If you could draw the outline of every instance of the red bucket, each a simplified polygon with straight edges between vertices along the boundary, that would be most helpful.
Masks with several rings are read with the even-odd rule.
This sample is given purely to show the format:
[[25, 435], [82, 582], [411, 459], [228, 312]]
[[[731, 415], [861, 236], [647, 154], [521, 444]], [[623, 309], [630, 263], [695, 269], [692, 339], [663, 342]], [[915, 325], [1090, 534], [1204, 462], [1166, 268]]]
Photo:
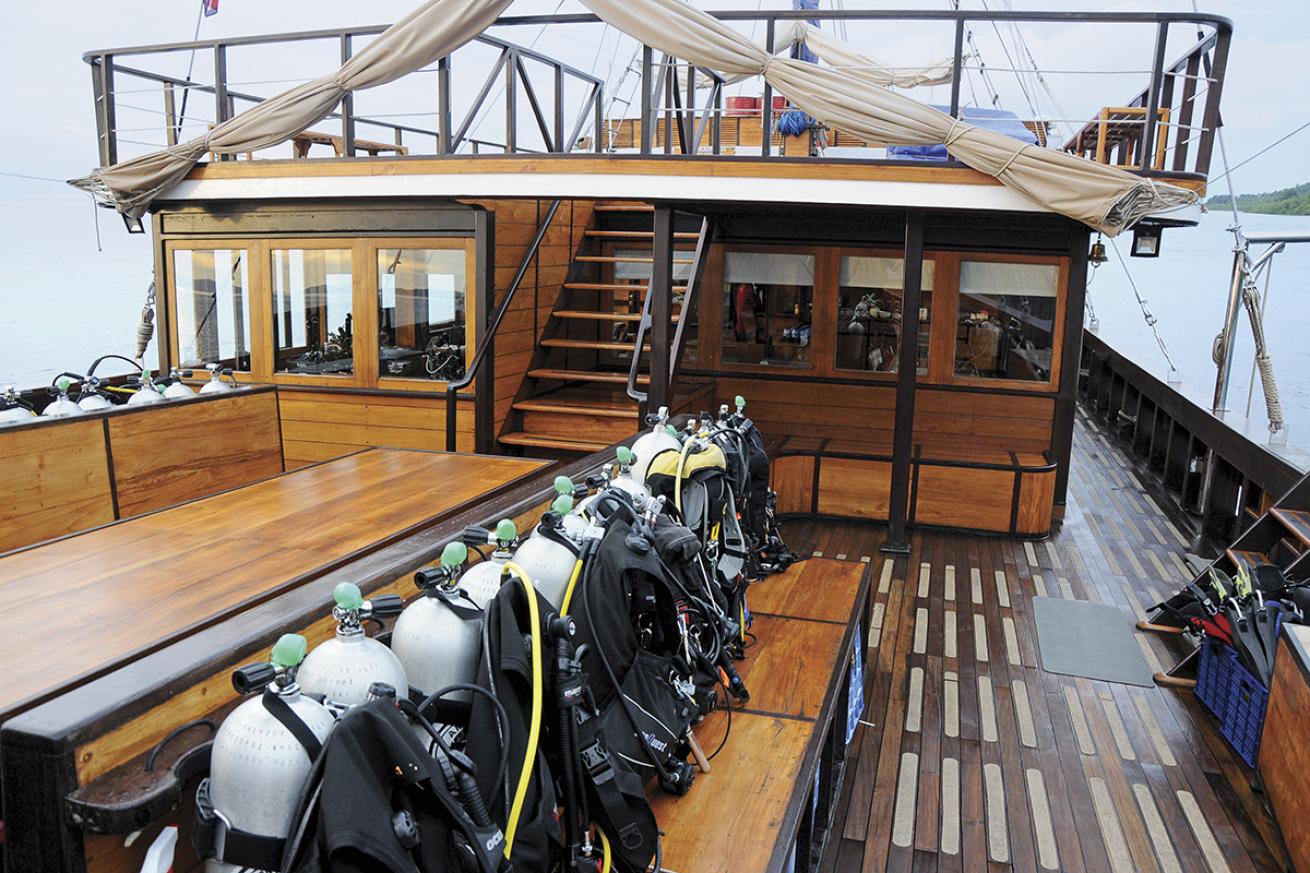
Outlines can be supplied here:
[[726, 98], [725, 115], [731, 117], [751, 116], [758, 113], [760, 108], [760, 97], [730, 96]]

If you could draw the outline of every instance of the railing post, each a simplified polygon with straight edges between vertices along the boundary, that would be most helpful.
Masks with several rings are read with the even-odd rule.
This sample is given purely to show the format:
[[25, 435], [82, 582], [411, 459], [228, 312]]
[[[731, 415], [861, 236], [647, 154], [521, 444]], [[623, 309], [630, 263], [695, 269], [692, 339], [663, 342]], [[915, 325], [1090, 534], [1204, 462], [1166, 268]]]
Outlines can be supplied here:
[[652, 77], [653, 51], [650, 46], [643, 45], [641, 67], [641, 108], [640, 131], [640, 152], [644, 155], [649, 155], [652, 149], [653, 137]]
[[495, 409], [495, 359], [494, 336], [491, 332], [491, 323], [496, 308], [495, 279], [495, 214], [489, 210], [481, 209], [475, 213], [475, 297], [479, 311], [476, 320], [474, 349], [486, 338], [487, 344], [481, 370], [476, 376], [475, 389], [474, 442], [475, 451], [481, 454], [490, 454], [494, 451], [496, 436], [493, 432]]
[[[342, 126], [342, 156], [353, 157], [355, 153], [355, 119], [353, 109], [353, 93], [347, 91], [341, 101], [339, 110]], [[351, 36], [343, 33], [340, 38], [340, 60], [343, 65], [350, 60], [352, 53]]]
[[[670, 373], [673, 256], [673, 212], [668, 206], [656, 206], [653, 219], [652, 269], [648, 294], [651, 298], [651, 351], [649, 361], [650, 381], [647, 392], [649, 408], [656, 409], [670, 404]], [[640, 349], [635, 349], [634, 354], [640, 354]]]
[[99, 56], [98, 60], [92, 63], [93, 90], [96, 103], [96, 112], [99, 140], [99, 153], [101, 166], [109, 166], [117, 162], [116, 125], [113, 56], [106, 54]]
[[1221, 30], [1217, 33], [1212, 64], [1205, 65], [1208, 81], [1205, 107], [1202, 124], [1203, 129], [1197, 152], [1195, 172], [1208, 177], [1214, 142], [1218, 128], [1221, 124], [1219, 108], [1227, 59], [1231, 37], [1231, 31]]
[[917, 374], [919, 311], [922, 304], [921, 286], [924, 230], [924, 213], [920, 210], [909, 210], [906, 216], [904, 252], [904, 281], [895, 411], [887, 538], [880, 550], [885, 553], [908, 554], [910, 550], [907, 533], [912, 469], [914, 414]]
[[[555, 151], [559, 153], [566, 153], [571, 151], [572, 143], [566, 147], [564, 140], [564, 121], [563, 108], [565, 91], [563, 69], [561, 65], [555, 65], [554, 70], [554, 103], [553, 134]], [[598, 130], [595, 136], [599, 136]]]
[[[222, 45], [215, 45], [214, 50], [214, 72], [215, 128], [229, 118], [230, 103], [227, 92], [227, 82], [226, 47]], [[218, 151], [216, 155], [216, 160], [223, 161], [235, 159], [235, 155], [229, 155]]]
[[[761, 115], [762, 136], [761, 145], [761, 153], [763, 157], [768, 157], [771, 152], [772, 118], [772, 87], [766, 78], [763, 88]], [[766, 51], [770, 57], [774, 54], [776, 22], [771, 16], [766, 23]]]
[[517, 53], [511, 50], [506, 65], [505, 99], [506, 111], [505, 153], [514, 153], [517, 149], [517, 131], [516, 127], [517, 105], [516, 69], [518, 65]]
[[1192, 136], [1191, 127], [1193, 118], [1197, 79], [1200, 69], [1201, 52], [1188, 56], [1177, 122], [1178, 130], [1174, 155], [1173, 171], [1178, 172], [1186, 172], [1188, 153]]
[[451, 104], [451, 63], [449, 55], [438, 60], [438, 154], [445, 155], [450, 154], [452, 149], [451, 130], [452, 119]]
[[723, 91], [722, 80], [715, 83], [713, 106], [713, 117], [711, 123], [711, 146], [713, 155], [720, 155], [722, 150], [721, 141], [721, 124], [723, 113]]
[[963, 57], [963, 48], [965, 33], [965, 19], [961, 17], [956, 20], [952, 74], [950, 112], [951, 117], [959, 117]]
[[[595, 133], [593, 137], [593, 152], [600, 153], [608, 149], [608, 141], [602, 142], [601, 136], [605, 133], [604, 108], [604, 93], [602, 84], [596, 84], [593, 88], [593, 105], [594, 121], [593, 126]], [[571, 142], [566, 151], [571, 152], [573, 146]]]
[[1147, 97], [1145, 122], [1141, 142], [1140, 169], [1144, 171], [1154, 169], [1154, 159], [1157, 151], [1154, 142], [1158, 126], [1157, 119], [1162, 86], [1168, 32], [1168, 22], [1162, 21], [1157, 26], [1157, 36], [1150, 83]]
[[177, 144], [178, 136], [174, 89], [173, 82], [164, 82], [163, 91], [166, 144], [172, 146]]

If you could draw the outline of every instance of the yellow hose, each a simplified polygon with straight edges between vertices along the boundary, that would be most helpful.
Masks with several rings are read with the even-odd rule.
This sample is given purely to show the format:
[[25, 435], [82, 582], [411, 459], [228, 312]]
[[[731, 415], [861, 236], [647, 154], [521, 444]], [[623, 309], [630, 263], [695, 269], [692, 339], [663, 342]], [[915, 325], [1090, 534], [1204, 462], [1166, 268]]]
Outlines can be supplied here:
[[583, 560], [579, 557], [575, 562], [564, 596], [560, 613], [561, 616], [567, 616], [576, 584], [580, 577], [583, 566]]
[[611, 855], [610, 844], [607, 836], [603, 829], [598, 829], [599, 834], [604, 855], [602, 864], [601, 873], [610, 873], [611, 865]]
[[523, 764], [507, 823], [504, 853], [506, 860], [510, 857], [539, 741], [543, 691], [542, 661], [539, 613], [535, 590], [527, 573], [518, 565], [511, 561], [503, 564], [502, 573], [512, 573], [520, 580], [527, 596], [531, 633], [532, 694], [531, 713], [528, 741]]

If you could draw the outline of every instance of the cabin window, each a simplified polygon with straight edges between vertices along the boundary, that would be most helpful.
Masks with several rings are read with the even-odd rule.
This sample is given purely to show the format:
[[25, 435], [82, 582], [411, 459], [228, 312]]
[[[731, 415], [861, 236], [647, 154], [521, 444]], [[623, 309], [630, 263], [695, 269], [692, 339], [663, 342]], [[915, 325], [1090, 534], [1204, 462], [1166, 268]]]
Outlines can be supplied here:
[[[836, 359], [835, 364], [838, 369], [890, 373], [897, 371], [903, 304], [904, 264], [901, 258], [864, 256], [843, 256], [841, 260], [838, 302]], [[927, 375], [931, 330], [930, 318], [934, 270], [934, 263], [927, 259], [922, 266], [920, 318], [917, 346], [917, 375]]]
[[251, 370], [247, 251], [239, 249], [178, 249], [173, 252], [173, 279], [176, 296], [179, 366], [190, 368], [214, 363], [247, 373]]
[[961, 260], [953, 372], [958, 376], [1049, 383], [1051, 376], [1060, 270], [1057, 265]]
[[346, 375], [353, 374], [353, 281], [351, 251], [346, 249], [273, 248], [271, 257], [274, 369], [276, 373]]
[[379, 326], [379, 374], [384, 377], [413, 378], [448, 381], [460, 378], [465, 373], [466, 347], [465, 333], [467, 261], [465, 249], [383, 248], [377, 250]]
[[812, 331], [815, 255], [751, 252], [728, 252], [724, 263], [722, 361], [727, 362], [808, 369], [812, 367], [810, 352]]

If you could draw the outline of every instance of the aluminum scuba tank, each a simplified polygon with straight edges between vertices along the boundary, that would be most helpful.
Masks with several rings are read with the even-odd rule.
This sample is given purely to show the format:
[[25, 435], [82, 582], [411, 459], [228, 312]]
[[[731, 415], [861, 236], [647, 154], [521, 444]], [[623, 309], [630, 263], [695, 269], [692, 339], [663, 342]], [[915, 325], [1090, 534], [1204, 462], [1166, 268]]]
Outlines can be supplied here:
[[558, 493], [550, 511], [544, 514], [540, 523], [515, 552], [513, 559], [530, 577], [537, 591], [557, 609], [561, 608], [565, 592], [574, 570], [581, 548], [580, 536], [575, 539], [564, 524], [570, 517], [585, 528], [585, 524], [579, 516], [573, 515], [573, 484], [566, 476], [556, 478], [555, 486]]
[[382, 682], [396, 689], [399, 694], [408, 694], [408, 684], [405, 669], [395, 654], [384, 644], [366, 636], [361, 622], [368, 619], [399, 615], [404, 605], [399, 595], [381, 595], [365, 601], [357, 585], [344, 581], [334, 588], [332, 616], [337, 622], [335, 636], [315, 647], [305, 659], [297, 674], [302, 693], [309, 695], [322, 695], [329, 709], [342, 709], [367, 702], [371, 684]]
[[480, 609], [484, 609], [499, 591], [502, 586], [501, 578], [503, 565], [512, 559], [514, 550], [519, 544], [516, 527], [511, 519], [502, 519], [497, 525], [494, 533], [478, 527], [471, 527], [465, 530], [464, 541], [469, 544], [494, 543], [497, 547], [488, 558], [465, 571], [459, 579], [459, 588], [466, 592]]
[[638, 482], [644, 483], [650, 462], [659, 453], [669, 449], [678, 450], [681, 446], [675, 430], [668, 425], [668, 407], [661, 407], [657, 413], [648, 416], [647, 420], [652, 426], [651, 430], [639, 437], [632, 445], [632, 451], [637, 458], [632, 463], [632, 477]]
[[25, 422], [32, 420], [36, 415], [23, 401], [13, 385], [8, 385], [0, 397], [0, 425]]
[[612, 468], [609, 480], [609, 487], [625, 492], [631, 496], [635, 507], [640, 511], [652, 500], [651, 492], [644, 483], [644, 469], [641, 478], [636, 478], [634, 466], [637, 459], [635, 453], [626, 446], [620, 446], [616, 452], [617, 466]]
[[42, 417], [53, 418], [59, 418], [70, 417], [83, 414], [83, 410], [68, 397], [68, 390], [72, 383], [68, 377], [60, 377], [56, 384], [57, 392], [55, 399], [49, 404], [45, 408], [41, 413]]
[[164, 398], [172, 400], [194, 397], [196, 393], [191, 387], [183, 382], [182, 378], [191, 378], [194, 373], [190, 370], [180, 370], [174, 367], [169, 374], [170, 381], [163, 393]]
[[227, 393], [236, 390], [232, 385], [222, 380], [222, 376], [232, 376], [232, 370], [228, 368], [222, 368], [216, 363], [205, 365], [210, 374], [210, 381], [200, 388], [199, 394]]
[[114, 404], [99, 391], [100, 381], [97, 377], [91, 376], [86, 379], [83, 386], [84, 396], [77, 401], [77, 406], [85, 412], [89, 412], [113, 408]]
[[[425, 697], [454, 684], [475, 682], [481, 645], [482, 609], [457, 585], [466, 560], [468, 549], [464, 543], [456, 541], [445, 545], [438, 568], [416, 572], [414, 580], [422, 595], [405, 608], [396, 622], [391, 639], [392, 650], [403, 665], [412, 687]], [[451, 693], [449, 700], [467, 701], [472, 697], [468, 691]], [[419, 735], [426, 741], [426, 731]]]
[[[305, 637], [287, 633], [273, 647], [270, 662], [247, 665], [233, 673], [233, 686], [241, 693], [259, 692], [230, 713], [221, 725], [213, 742], [209, 775], [199, 786], [196, 797], [197, 811], [193, 842], [201, 855], [208, 858], [205, 873], [235, 873], [242, 870], [268, 870], [267, 861], [278, 854], [291, 826], [298, 801], [313, 762], [309, 751], [278, 716], [298, 719], [321, 746], [335, 721], [327, 708], [301, 693], [295, 674], [306, 653]], [[264, 849], [258, 858], [241, 856], [254, 842]]]
[[130, 406], [137, 406], [157, 404], [165, 402], [163, 397], [159, 390], [154, 384], [150, 369], [144, 369], [141, 375], [141, 384], [139, 390], [132, 394], [127, 403]]

